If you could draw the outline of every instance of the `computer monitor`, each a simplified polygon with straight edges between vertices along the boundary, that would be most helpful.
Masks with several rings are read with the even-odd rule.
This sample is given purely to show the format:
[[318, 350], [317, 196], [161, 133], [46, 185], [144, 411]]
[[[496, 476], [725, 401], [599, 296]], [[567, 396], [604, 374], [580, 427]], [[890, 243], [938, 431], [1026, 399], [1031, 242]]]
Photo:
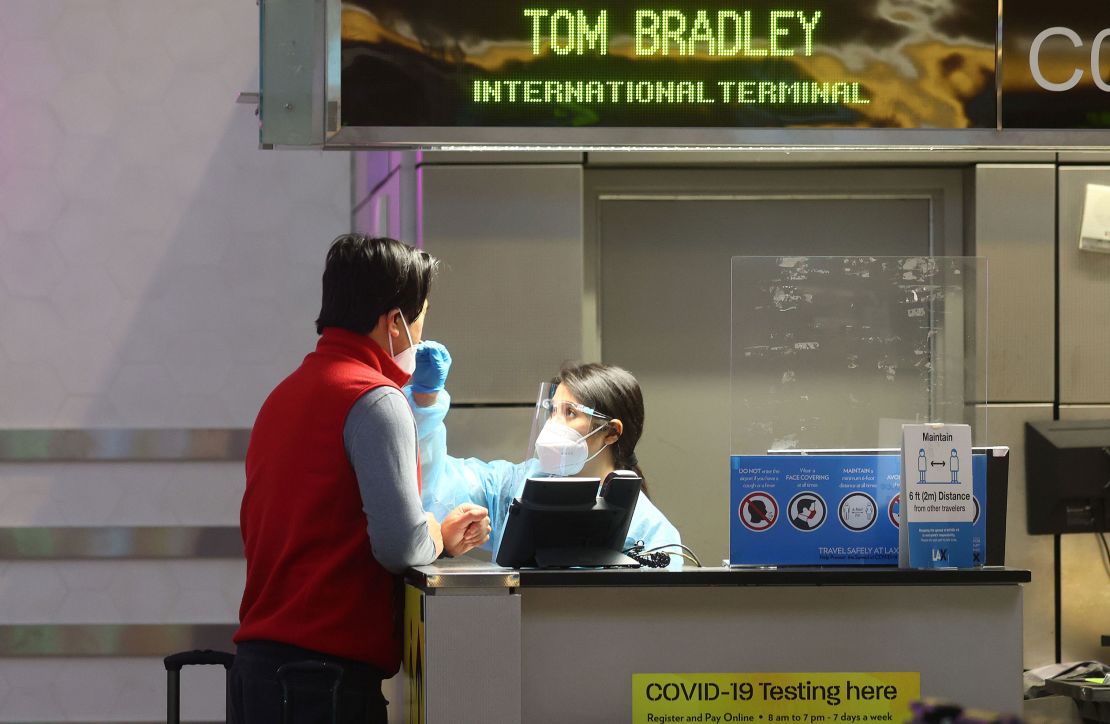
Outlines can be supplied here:
[[[985, 542], [986, 549], [985, 564], [989, 566], [1003, 566], [1005, 559], [1007, 505], [1008, 501], [1008, 480], [1009, 448], [1004, 446], [977, 446], [972, 448], [973, 455], [987, 455], [987, 460]], [[871, 449], [795, 449], [767, 451], [771, 454], [830, 455], [878, 455], [882, 454], [901, 455], [900, 448], [873, 448]]]
[[631, 471], [614, 471], [599, 488], [599, 478], [529, 478], [520, 497], [512, 501], [496, 562], [505, 567], [567, 568], [572, 567], [638, 567], [638, 563], [622, 552], [643, 479]]
[[1053, 534], [1110, 531], [1110, 420], [1090, 421], [1050, 421], [1026, 423], [1026, 469], [1027, 525], [1029, 534]]

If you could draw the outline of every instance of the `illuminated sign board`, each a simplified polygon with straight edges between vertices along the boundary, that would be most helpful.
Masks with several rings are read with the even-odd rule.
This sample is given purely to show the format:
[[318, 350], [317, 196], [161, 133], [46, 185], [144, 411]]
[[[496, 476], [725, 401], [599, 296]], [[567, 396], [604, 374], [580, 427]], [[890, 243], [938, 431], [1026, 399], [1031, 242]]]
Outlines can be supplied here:
[[389, 0], [350, 0], [342, 5], [341, 117], [343, 126], [410, 128], [706, 128], [993, 129], [997, 126], [996, 61], [997, 0], [922, 2], [915, 0], [706, 0], [691, 4], [625, 0], [538, 3], [486, 0], [480, 2]]
[[1003, 128], [1085, 129], [1110, 129], [1110, 4], [1076, 0], [1060, 3], [1046, 3], [1041, 0], [1005, 0], [1005, 31], [1002, 44], [1003, 72], [1001, 76], [1003, 101], [1001, 119]]
[[609, 147], [659, 146], [1110, 148], [1110, 4], [1078, 0], [896, 0], [700, 0], [683, 4], [656, 0], [485, 0], [468, 4], [457, 0], [266, 0], [261, 3], [261, 141], [265, 145], [349, 148], [395, 146], [442, 147], [451, 145]]

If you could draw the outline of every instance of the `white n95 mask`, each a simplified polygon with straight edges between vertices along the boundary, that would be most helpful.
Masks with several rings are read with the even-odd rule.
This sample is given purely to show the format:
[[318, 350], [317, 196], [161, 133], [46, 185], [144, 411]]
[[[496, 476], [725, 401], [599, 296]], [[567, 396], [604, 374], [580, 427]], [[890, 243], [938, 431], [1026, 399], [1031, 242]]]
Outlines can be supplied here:
[[535, 446], [536, 456], [542, 471], [555, 476], [568, 476], [578, 474], [587, 462], [597, 456], [607, 445], [603, 446], [592, 457], [588, 453], [587, 438], [607, 427], [604, 425], [584, 436], [568, 426], [554, 420], [548, 420], [536, 439]]
[[413, 344], [408, 325], [404, 318], [404, 314], [397, 310], [402, 321], [409, 343], [409, 347], [394, 356], [393, 351], [391, 336], [387, 334], [390, 350], [390, 354], [394, 361], [402, 371], [411, 376], [415, 370], [416, 366], [416, 348]]

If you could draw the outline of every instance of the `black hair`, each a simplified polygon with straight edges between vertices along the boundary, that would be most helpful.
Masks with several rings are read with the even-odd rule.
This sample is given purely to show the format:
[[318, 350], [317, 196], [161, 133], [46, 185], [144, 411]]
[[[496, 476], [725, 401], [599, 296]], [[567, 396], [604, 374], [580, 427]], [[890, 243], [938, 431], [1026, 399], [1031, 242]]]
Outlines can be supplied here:
[[359, 233], [342, 234], [333, 241], [327, 255], [322, 281], [322, 301], [320, 314], [315, 323], [318, 335], [327, 327], [336, 327], [360, 334], [367, 334], [375, 328], [381, 315], [398, 308], [410, 324], [422, 313], [438, 261], [425, 252], [391, 238], [369, 236]]
[[554, 381], [565, 386], [570, 393], [579, 403], [611, 418], [621, 420], [623, 427], [622, 433], [612, 447], [615, 469], [625, 469], [634, 471], [644, 480], [643, 491], [647, 494], [646, 480], [635, 454], [635, 447], [643, 432], [645, 413], [642, 394], [639, 384], [632, 374], [620, 367], [596, 363], [564, 367]]

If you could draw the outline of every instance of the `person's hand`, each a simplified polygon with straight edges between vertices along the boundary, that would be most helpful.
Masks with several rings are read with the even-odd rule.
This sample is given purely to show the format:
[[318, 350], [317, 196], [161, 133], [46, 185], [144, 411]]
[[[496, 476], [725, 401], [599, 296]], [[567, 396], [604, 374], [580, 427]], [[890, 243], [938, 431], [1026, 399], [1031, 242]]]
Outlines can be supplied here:
[[410, 380], [410, 384], [414, 393], [425, 394], [433, 394], [443, 390], [452, 361], [450, 353], [444, 345], [433, 341], [424, 341], [417, 346], [416, 355], [416, 366]]
[[432, 539], [435, 547], [435, 555], [437, 559], [442, 553], [444, 549], [444, 541], [442, 533], [441, 524], [436, 519], [432, 513], [426, 511], [425, 515], [427, 520], [429, 535]]
[[491, 529], [491, 522], [486, 508], [470, 503], [464, 503], [453, 510], [443, 519], [441, 526], [444, 549], [449, 556], [457, 556], [465, 553], [489, 540]]

